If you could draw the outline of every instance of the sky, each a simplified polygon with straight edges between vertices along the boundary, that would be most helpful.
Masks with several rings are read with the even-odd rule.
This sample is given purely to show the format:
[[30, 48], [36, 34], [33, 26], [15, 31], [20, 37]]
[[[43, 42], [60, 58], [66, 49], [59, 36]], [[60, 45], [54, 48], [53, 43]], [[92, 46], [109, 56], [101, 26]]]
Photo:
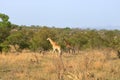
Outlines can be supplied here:
[[29, 26], [32, 25], [36, 25], [52, 27], [58, 27], [65, 28], [63, 27], [78, 28], [83, 28], [102, 29], [120, 29], [120, 0], [1, 0], [0, 3], [0, 13], [3, 13], [9, 16], [9, 21], [14, 24], [21, 25], [25, 25]]

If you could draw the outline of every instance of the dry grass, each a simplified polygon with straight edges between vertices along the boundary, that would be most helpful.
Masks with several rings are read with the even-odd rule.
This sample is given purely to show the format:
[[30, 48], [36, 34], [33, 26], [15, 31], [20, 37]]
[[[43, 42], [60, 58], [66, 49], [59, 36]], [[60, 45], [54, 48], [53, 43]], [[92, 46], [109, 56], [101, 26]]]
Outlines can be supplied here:
[[58, 79], [63, 80], [120, 80], [120, 59], [117, 58], [116, 53], [117, 52], [106, 50], [93, 50], [89, 51], [84, 51], [78, 54], [76, 54], [74, 55], [65, 53], [61, 58], [59, 57], [55, 54], [51, 54], [50, 52], [46, 52], [46, 54], [44, 55], [37, 53], [21, 53], [18, 55], [12, 53], [6, 54], [8, 55], [2, 54], [0, 54], [0, 80], [60, 80]]

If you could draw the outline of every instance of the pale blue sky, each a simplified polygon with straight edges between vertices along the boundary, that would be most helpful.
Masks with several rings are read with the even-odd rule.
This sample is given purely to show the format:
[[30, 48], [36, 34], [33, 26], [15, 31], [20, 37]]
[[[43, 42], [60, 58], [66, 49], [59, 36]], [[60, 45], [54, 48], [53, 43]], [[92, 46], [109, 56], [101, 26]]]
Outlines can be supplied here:
[[91, 28], [102, 29], [100, 28], [109, 29], [120, 29], [120, 0], [1, 0], [0, 3], [0, 13], [4, 13], [8, 15], [10, 18], [9, 22], [10, 21], [15, 24], [22, 25], [37, 25], [46, 26], [53, 27], [51, 26], [60, 27], [72, 27], [77, 28], [75, 27], [84, 28]]

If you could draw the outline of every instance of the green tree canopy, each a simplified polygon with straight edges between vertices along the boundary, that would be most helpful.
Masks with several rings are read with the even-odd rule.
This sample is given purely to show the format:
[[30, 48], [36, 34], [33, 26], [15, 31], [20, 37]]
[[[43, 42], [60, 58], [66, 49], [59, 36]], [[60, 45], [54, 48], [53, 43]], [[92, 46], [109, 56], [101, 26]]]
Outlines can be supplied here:
[[0, 46], [2, 47], [4, 46], [1, 46], [1, 45], [6, 39], [10, 34], [11, 27], [11, 23], [7, 20], [9, 20], [9, 16], [8, 16], [4, 14], [0, 13], [0, 20], [1, 18], [0, 24]]

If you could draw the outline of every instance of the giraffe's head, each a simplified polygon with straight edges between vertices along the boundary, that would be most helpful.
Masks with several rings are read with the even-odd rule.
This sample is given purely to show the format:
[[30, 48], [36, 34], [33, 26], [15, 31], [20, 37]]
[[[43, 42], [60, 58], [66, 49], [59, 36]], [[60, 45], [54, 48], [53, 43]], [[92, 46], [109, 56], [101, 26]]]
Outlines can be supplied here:
[[47, 38], [47, 40], [50, 40], [50, 38]]

